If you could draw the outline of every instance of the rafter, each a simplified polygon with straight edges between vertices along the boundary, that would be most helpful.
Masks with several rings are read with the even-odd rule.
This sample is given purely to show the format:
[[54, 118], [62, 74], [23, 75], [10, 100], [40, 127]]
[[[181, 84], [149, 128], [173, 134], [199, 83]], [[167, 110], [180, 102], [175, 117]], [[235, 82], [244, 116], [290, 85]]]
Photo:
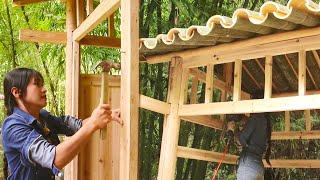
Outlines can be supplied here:
[[244, 63], [243, 64], [243, 68], [247, 74], [259, 89], [262, 89], [258, 82], [256, 80], [250, 72]]

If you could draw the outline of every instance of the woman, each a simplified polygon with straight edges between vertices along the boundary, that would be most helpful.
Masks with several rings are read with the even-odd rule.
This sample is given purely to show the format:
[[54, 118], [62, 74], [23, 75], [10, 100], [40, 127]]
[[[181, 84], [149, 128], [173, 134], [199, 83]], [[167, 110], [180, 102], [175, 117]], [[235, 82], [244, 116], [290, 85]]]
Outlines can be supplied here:
[[[48, 179], [52, 179], [60, 174], [61, 169], [66, 165], [79, 153], [81, 148], [86, 144], [95, 131], [104, 127], [112, 120], [122, 123], [117, 111], [113, 115], [109, 104], [101, 104], [94, 110], [89, 118], [83, 121], [69, 116], [56, 117], [42, 109], [47, 105], [46, 91], [44, 84], [42, 75], [36, 70], [25, 68], [18, 68], [11, 71], [5, 76], [3, 85], [4, 87], [5, 105], [7, 113], [7, 117], [4, 121], [2, 127], [2, 138], [3, 148], [9, 167], [10, 173], [9, 180], [14, 179], [26, 179], [30, 180], [37, 179], [41, 180]], [[57, 134], [65, 134], [71, 137], [61, 143], [58, 138]], [[6, 169], [4, 174], [8, 174]]]
[[[234, 136], [237, 143], [242, 149], [240, 154], [238, 167], [237, 174], [237, 180], [264, 180], [264, 166], [262, 161], [264, 152], [267, 163], [271, 166], [269, 160], [271, 144], [271, 125], [266, 113], [256, 113], [250, 115], [250, 117], [243, 115], [232, 115], [226, 116], [229, 122], [227, 125], [227, 131], [230, 130], [234, 132]], [[240, 121], [245, 124], [241, 130], [237, 129], [235, 122], [237, 122]], [[261, 98], [261, 96], [257, 96], [258, 93], [254, 93], [253, 99]], [[263, 99], [263, 92], [262, 97]]]

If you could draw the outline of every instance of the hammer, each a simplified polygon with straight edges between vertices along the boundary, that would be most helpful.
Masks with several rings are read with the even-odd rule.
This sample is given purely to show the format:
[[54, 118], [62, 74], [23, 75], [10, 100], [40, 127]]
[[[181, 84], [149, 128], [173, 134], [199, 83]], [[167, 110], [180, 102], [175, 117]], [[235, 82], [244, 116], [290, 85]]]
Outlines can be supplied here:
[[[109, 89], [108, 85], [109, 77], [109, 73], [111, 68], [118, 69], [120, 69], [120, 64], [114, 63], [110, 61], [103, 61], [95, 65], [93, 69], [95, 69], [99, 67], [99, 65], [102, 69], [101, 84], [101, 91], [100, 104], [106, 104], [108, 103], [109, 95]], [[101, 130], [100, 131], [100, 137], [103, 141], [106, 137], [106, 127]]]

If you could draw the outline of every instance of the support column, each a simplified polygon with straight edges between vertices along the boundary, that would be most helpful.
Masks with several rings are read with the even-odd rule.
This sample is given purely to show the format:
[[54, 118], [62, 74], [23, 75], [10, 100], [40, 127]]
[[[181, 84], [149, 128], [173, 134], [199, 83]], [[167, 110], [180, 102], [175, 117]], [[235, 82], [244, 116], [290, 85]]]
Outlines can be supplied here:
[[[77, 21], [76, 16], [76, 0], [66, 0], [66, 18], [67, 16], [66, 24], [67, 34], [66, 57], [66, 69], [65, 102], [65, 115], [78, 116], [78, 90], [77, 86], [79, 75], [79, 69], [75, 67], [79, 65], [78, 59], [79, 61], [79, 43], [74, 44], [72, 40], [73, 31], [75, 30]], [[78, 180], [78, 159], [76, 156], [75, 159], [68, 164], [65, 168], [64, 174], [65, 180]]]
[[170, 114], [164, 119], [163, 132], [159, 165], [158, 176], [158, 180], [173, 180], [175, 175], [175, 171], [177, 158], [177, 148], [179, 135], [180, 125], [180, 119], [178, 115], [179, 104], [182, 81], [182, 72], [183, 70], [182, 65], [182, 61], [180, 58], [176, 58], [171, 61], [169, 82], [168, 93], [168, 103], [171, 105], [170, 110]]
[[120, 135], [120, 180], [138, 180], [138, 146], [139, 124], [139, 60], [139, 0], [121, 0], [121, 117], [124, 122], [124, 126], [121, 128]]

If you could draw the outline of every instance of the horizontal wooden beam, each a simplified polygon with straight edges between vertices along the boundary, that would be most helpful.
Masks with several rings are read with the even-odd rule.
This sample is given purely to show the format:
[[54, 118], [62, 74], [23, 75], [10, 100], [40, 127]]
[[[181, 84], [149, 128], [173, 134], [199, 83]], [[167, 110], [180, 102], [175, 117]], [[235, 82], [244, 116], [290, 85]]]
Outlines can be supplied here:
[[309, 131], [297, 131], [279, 132], [272, 132], [272, 140], [279, 140], [296, 139], [320, 139], [320, 130], [311, 130]]
[[[220, 162], [220, 160], [224, 153], [220, 153], [216, 152], [197, 149], [179, 146], [178, 145], [177, 152], [177, 156], [181, 158], [193, 159], [206, 161], [213, 162]], [[273, 168], [320, 168], [320, 160], [303, 160], [305, 159], [297, 160], [275, 159], [273, 159], [269, 161], [271, 163]], [[223, 163], [230, 164], [236, 164], [237, 160], [238, 160], [239, 156], [228, 154], [226, 154]], [[265, 162], [267, 161], [263, 160], [264, 165], [267, 169], [271, 167]]]
[[12, 6], [15, 7], [20, 6], [24, 6], [30, 4], [43, 2], [47, 2], [49, 0], [12, 0]]
[[[101, 78], [102, 76], [98, 74], [80, 74], [80, 78], [79, 83], [82, 85], [97, 86], [101, 86]], [[120, 87], [121, 76], [117, 75], [113, 75], [108, 77], [108, 86], [113, 87]]]
[[[52, 32], [35, 30], [23, 29], [21, 29], [19, 35], [19, 40], [21, 41], [32, 42], [45, 43], [62, 44], [66, 44], [67, 40], [67, 36], [65, 32]], [[120, 38], [108, 37], [100, 36], [86, 35], [82, 40], [81, 38], [80, 44], [86, 46], [95, 46], [111, 48], [120, 48], [121, 46], [121, 40]]]
[[204, 66], [209, 63], [216, 64], [221, 64], [225, 63], [234, 62], [236, 57], [241, 60], [248, 60], [258, 58], [263, 58], [267, 55], [273, 56], [298, 52], [302, 50], [308, 51], [320, 48], [320, 35], [313, 35], [315, 36], [310, 36], [287, 40], [279, 42], [270, 43], [266, 44], [256, 45], [253, 47], [241, 47], [235, 51], [228, 49], [222, 52], [216, 52], [214, 51], [210, 54], [200, 54], [196, 56], [188, 58], [184, 58], [184, 68], [188, 68], [195, 67]]
[[320, 94], [316, 95], [311, 95], [301, 96], [287, 97], [277, 98], [263, 99], [245, 100], [234, 102], [219, 102], [200, 104], [196, 104], [180, 105], [178, 115], [181, 116], [209, 115], [220, 114], [227, 114], [250, 113], [271, 112], [290, 111], [299, 110], [316, 109], [320, 109]]
[[73, 41], [79, 41], [91, 31], [95, 28], [103, 21], [106, 19], [120, 7], [120, 0], [103, 0], [95, 9], [84, 21], [83, 23], [82, 23], [74, 30], [73, 35]]
[[140, 107], [142, 108], [163, 114], [169, 114], [170, 112], [170, 104], [167, 103], [162, 101], [158, 100], [142, 95], [140, 95]]
[[[306, 44], [314, 38], [319, 39], [320, 27], [312, 28], [293, 31], [279, 33], [267, 35], [240, 41], [213, 46], [194, 49], [190, 49], [183, 51], [169, 53], [161, 55], [157, 55], [146, 57], [145, 61], [152, 64], [156, 63], [167, 62], [171, 61], [172, 57], [180, 57], [184, 60], [190, 59], [188, 67], [196, 67], [202, 64], [208, 64], [208, 62], [220, 63], [229, 62], [236, 57], [243, 59], [243, 58], [247, 59], [264, 56], [265, 56], [267, 51], [269, 55], [276, 55], [283, 54], [295, 51], [296, 53], [296, 49], [303, 48], [307, 50], [312, 49], [319, 49], [319, 43], [314, 42], [310, 44]], [[196, 64], [192, 65], [192, 61], [196, 62]], [[227, 58], [228, 56], [229, 60], [222, 60]], [[240, 56], [235, 56], [237, 54]], [[304, 47], [302, 46], [307, 45]]]
[[204, 116], [185, 116], [179, 117], [182, 119], [189, 122], [205, 126], [212, 128], [221, 130], [223, 126], [223, 121], [222, 121], [218, 119], [214, 119], [210, 117], [212, 116], [202, 115]]
[[[224, 153], [221, 153], [210, 151], [191, 148], [186, 147], [178, 146], [177, 151], [177, 157], [183, 158], [200, 160], [212, 162], [219, 162], [223, 154]], [[238, 156], [229, 154], [226, 154], [224, 159], [224, 163], [231, 164], [236, 164], [236, 162], [238, 158]]]
[[[214, 83], [214, 87], [220, 90], [224, 90], [228, 92], [228, 93], [232, 95], [233, 93], [233, 86], [228, 86], [227, 83], [219, 79], [215, 78]], [[198, 78], [201, 82], [206, 83], [206, 73], [202, 71], [197, 68], [190, 68], [189, 71], [191, 76], [194, 76]], [[242, 99], [250, 99], [250, 94], [243, 91], [242, 91], [241, 95]]]

